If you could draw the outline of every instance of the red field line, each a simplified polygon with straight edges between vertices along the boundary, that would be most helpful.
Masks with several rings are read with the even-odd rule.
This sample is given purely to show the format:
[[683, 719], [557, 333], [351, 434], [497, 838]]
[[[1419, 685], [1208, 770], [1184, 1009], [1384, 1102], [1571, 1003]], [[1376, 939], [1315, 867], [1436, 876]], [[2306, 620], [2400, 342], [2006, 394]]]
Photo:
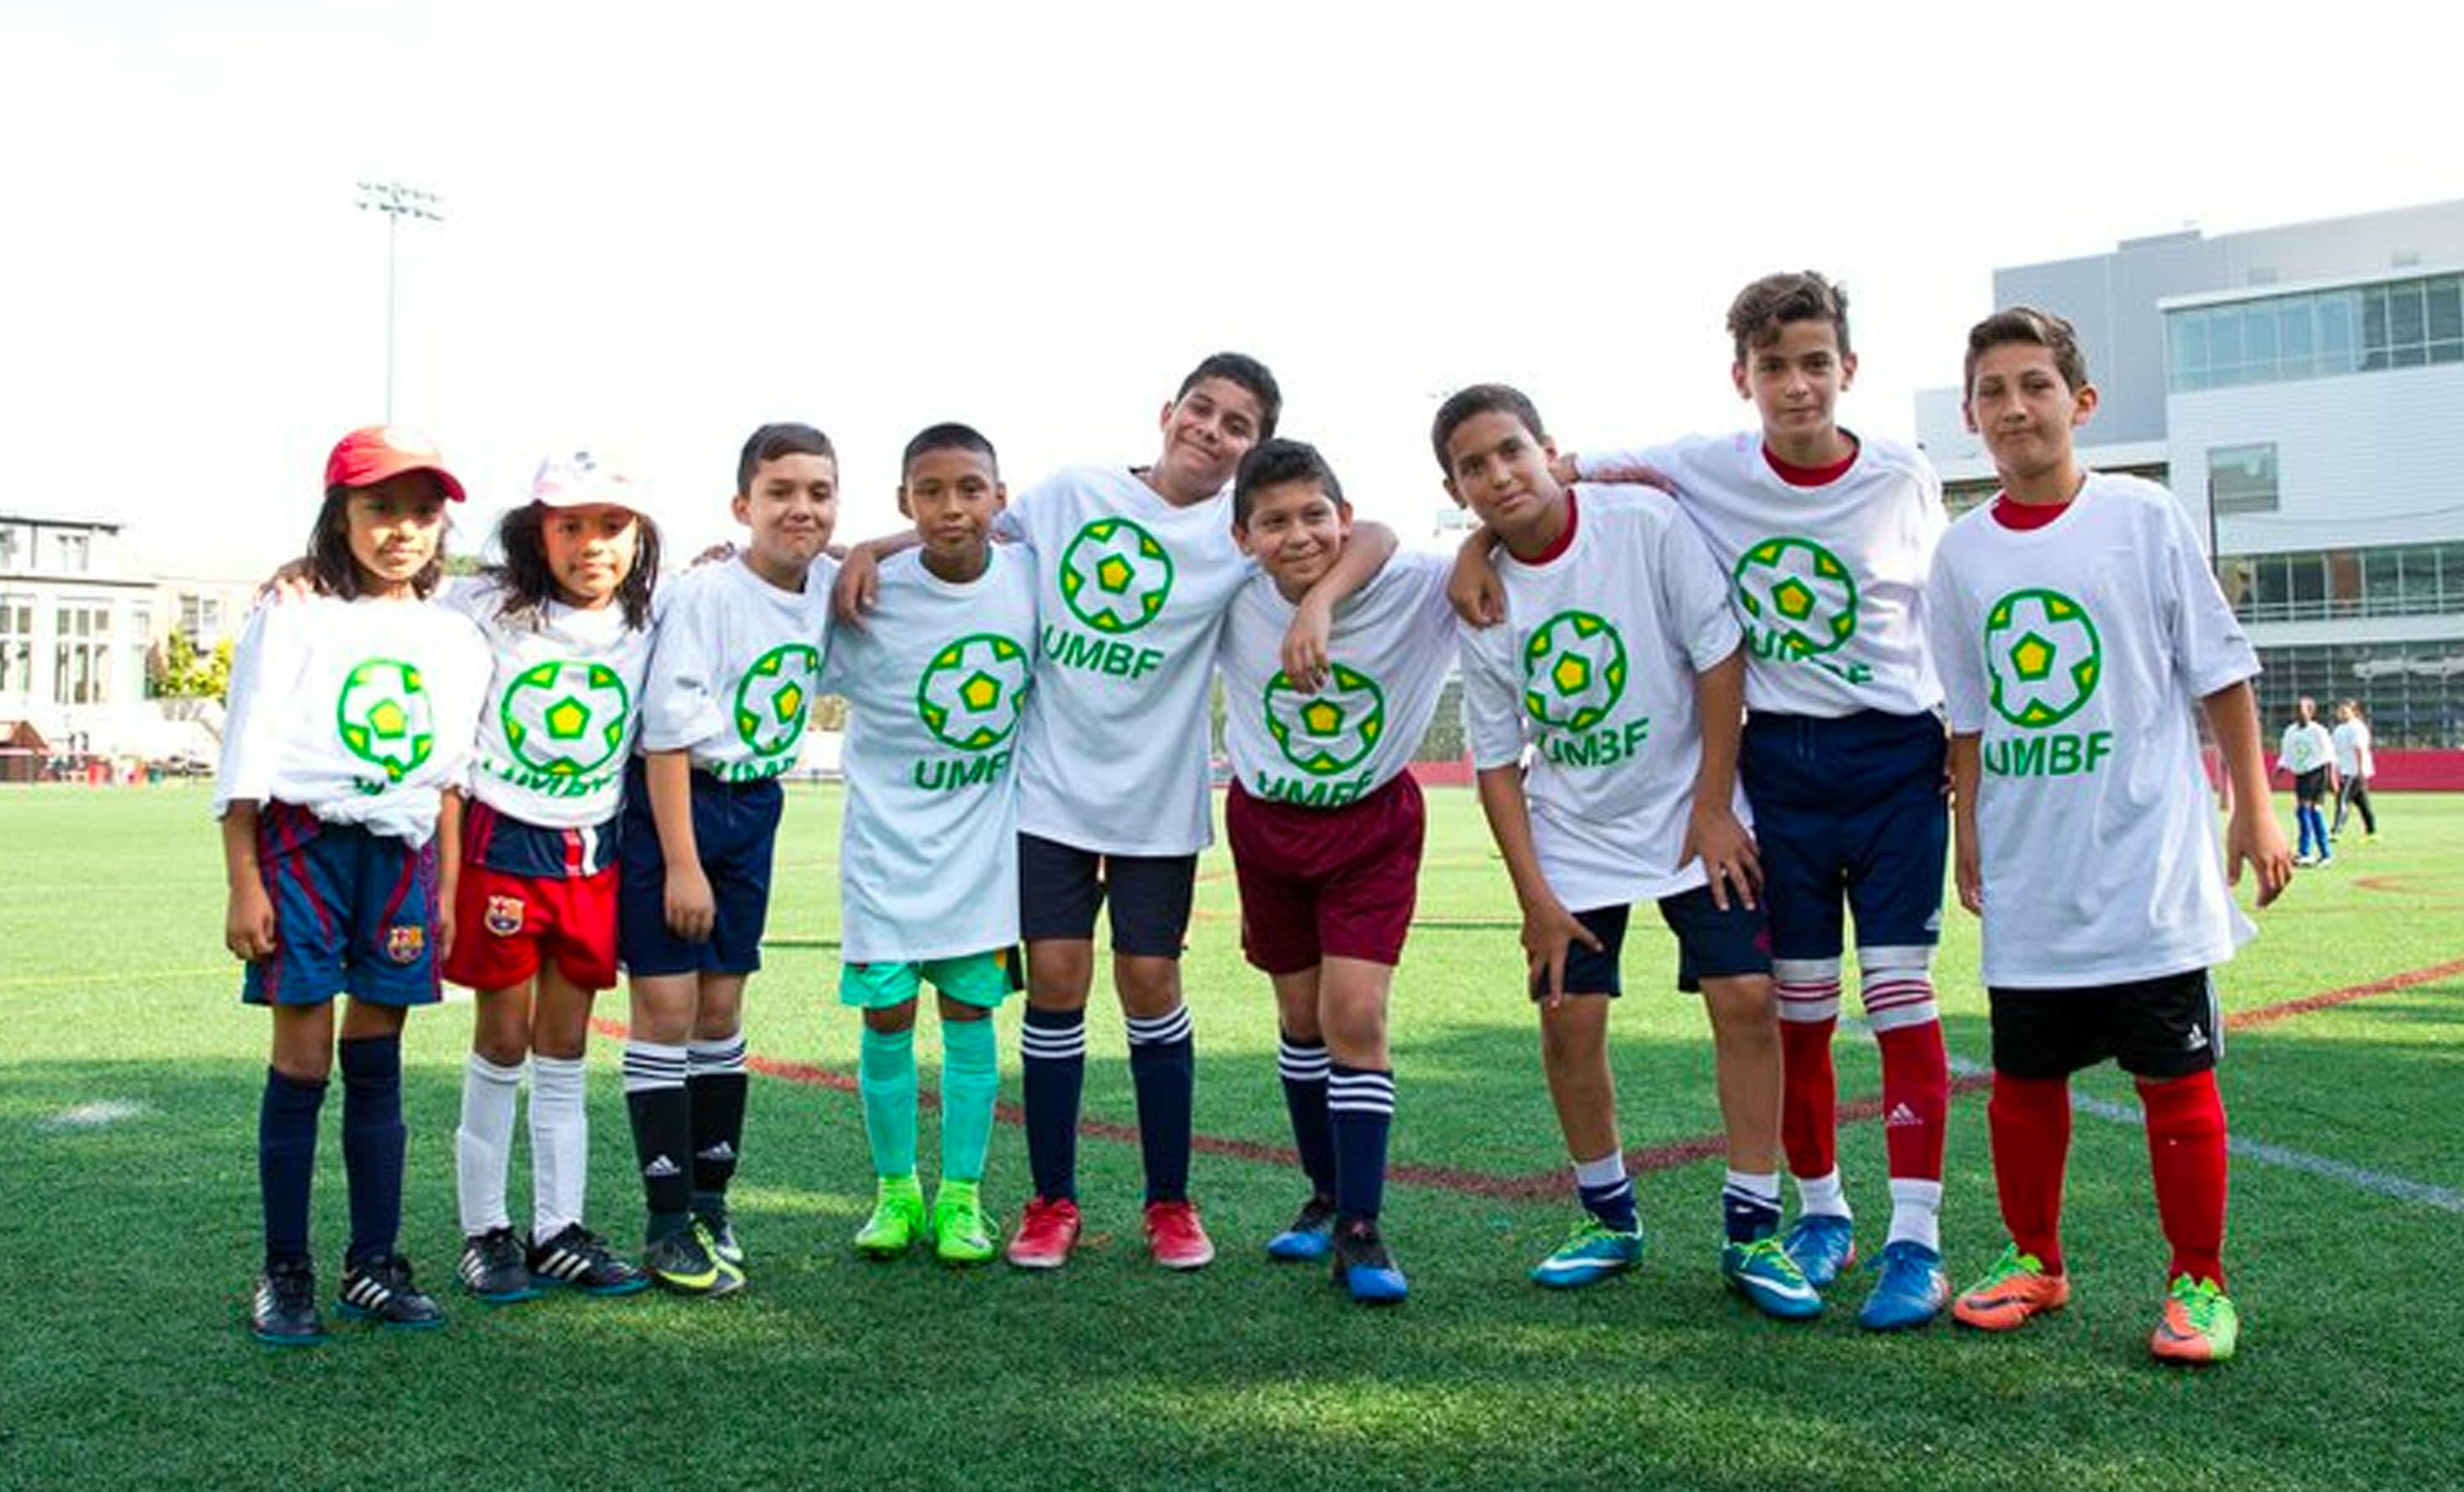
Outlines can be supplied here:
[[[1403, 1164], [1390, 1168], [1390, 1181], [1509, 1201], [1543, 1200], [1558, 1196], [1569, 1185], [1561, 1170], [1517, 1175], [1502, 1175], [1445, 1167]], [[2262, 1025], [2464, 975], [2462, 959], [2236, 1013], [2225, 1020], [2229, 1031]], [[1726, 1152], [1725, 1137], [1714, 1132], [1629, 1151], [1625, 1159], [1631, 1174], [1650, 1174], [1718, 1157]], [[767, 1077], [848, 1094], [858, 1091], [855, 1077], [815, 1065], [752, 1054], [747, 1059], [748, 1069]], [[1298, 1155], [1287, 1146], [1199, 1133], [1192, 1142], [1197, 1152], [1279, 1166], [1298, 1167]], [[1082, 1137], [1134, 1144], [1139, 1137], [1134, 1127], [1088, 1118], [1079, 1125]], [[1840, 1104], [1837, 1116], [1842, 1125], [1881, 1118], [1883, 1103], [1879, 1094]], [[1990, 1074], [1954, 1077], [1949, 1087], [1954, 1097], [1990, 1087]], [[625, 1040], [629, 1031], [622, 1021], [594, 1017], [592, 1029], [612, 1040]], [[1001, 1103], [996, 1116], [1004, 1124], [1023, 1125], [1023, 1111], [1015, 1104]], [[938, 1108], [938, 1094], [928, 1087], [919, 1091], [919, 1106], [929, 1110]]]

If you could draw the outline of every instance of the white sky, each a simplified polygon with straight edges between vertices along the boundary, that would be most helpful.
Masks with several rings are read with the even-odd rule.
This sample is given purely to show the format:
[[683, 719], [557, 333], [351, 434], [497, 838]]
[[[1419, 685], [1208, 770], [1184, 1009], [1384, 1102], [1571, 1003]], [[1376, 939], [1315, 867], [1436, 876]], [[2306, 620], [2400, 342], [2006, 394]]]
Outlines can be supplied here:
[[1992, 267], [2089, 253], [2193, 221], [2211, 233], [2464, 196], [2447, 65], [2431, 61], [2431, 7], [2115, 4], [1948, 5], [1339, 4], [746, 5], [0, 1], [0, 509], [117, 516], [157, 568], [253, 574], [297, 548], [314, 514], [324, 450], [341, 430], [383, 414], [385, 225], [352, 206], [358, 179], [403, 180], [441, 193], [447, 222], [402, 227], [396, 418], [436, 435], [474, 491], [456, 546], [467, 550], [553, 445], [629, 451], [674, 545], [723, 537], [737, 445], [762, 419], [809, 419], [841, 445], [849, 539], [892, 528], [896, 450], [925, 422], [963, 418], [995, 439], [1014, 488], [1067, 461], [1138, 462], [1153, 454], [1155, 414], [1191, 362], [1222, 346], [1263, 356], [1286, 387], [1285, 431], [1325, 448], [1361, 510], [1420, 538], [1441, 494], [1424, 434], [1438, 396], [1483, 378], [1521, 384], [1573, 447], [1739, 424], [1721, 317], [1735, 288], [1765, 270], [1815, 266], [1848, 283], [1862, 374], [1842, 409], [1852, 427], [1906, 436], [1914, 388], [1956, 383], [1961, 333], [1988, 309]]

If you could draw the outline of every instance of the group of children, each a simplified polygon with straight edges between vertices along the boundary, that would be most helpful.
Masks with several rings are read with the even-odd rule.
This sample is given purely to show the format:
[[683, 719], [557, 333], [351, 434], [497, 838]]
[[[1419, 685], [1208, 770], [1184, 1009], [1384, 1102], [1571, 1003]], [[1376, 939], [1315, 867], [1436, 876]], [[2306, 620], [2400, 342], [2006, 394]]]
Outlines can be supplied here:
[[[1529, 994], [1582, 1218], [1531, 1278], [1579, 1288], [1633, 1267], [1644, 1244], [1618, 1131], [1606, 1037], [1630, 905], [1652, 899], [1679, 939], [1679, 985], [1704, 995], [1727, 1146], [1721, 1278], [1767, 1315], [1809, 1318], [1858, 1258], [1837, 1152], [1832, 1042], [1853, 915], [1860, 998], [1881, 1050], [1892, 1214], [1862, 1325], [2013, 1327], [2067, 1299], [2057, 1229], [2071, 1071], [2111, 1057], [2139, 1078], [2171, 1264], [2154, 1351], [2186, 1362], [2232, 1356], [2238, 1327], [2221, 1270], [2225, 1157], [2211, 969], [2245, 936], [2199, 784], [2195, 710], [2203, 704], [2237, 789], [2225, 851], [2273, 899], [2291, 872], [2269, 815], [2249, 680], [2257, 669], [2167, 494], [2078, 467], [2070, 437], [2096, 404], [2070, 328], [2042, 312], [2002, 312], [1970, 334], [1967, 406], [2006, 484], [1995, 503], [1949, 527], [1923, 456], [1837, 425], [1855, 362], [1838, 288], [1808, 273], [1758, 279], [1730, 307], [1735, 382], [1760, 430], [1583, 459], [1559, 453], [1525, 394], [1483, 384], [1445, 400], [1431, 434], [1446, 490], [1480, 521], [1456, 560], [1398, 553], [1310, 445], [1276, 438], [1281, 391], [1253, 358], [1209, 357], [1163, 406], [1153, 465], [1067, 469], [1010, 502], [991, 442], [965, 425], [928, 428], [904, 451], [898, 503], [913, 531], [831, 558], [836, 453], [809, 426], [764, 426], [744, 446], [733, 504], [747, 545], [658, 586], [656, 535], [621, 472], [582, 452], [547, 461], [480, 581], [438, 590], [438, 538], [461, 484], [401, 430], [358, 430], [335, 450], [308, 561], [315, 600], [259, 609], [238, 647], [218, 803], [231, 885], [227, 939], [275, 1022], [259, 1140], [268, 1243], [252, 1325], [270, 1343], [321, 1336], [306, 1218], [319, 1103], [339, 1048], [353, 1218], [340, 1307], [399, 1327], [442, 1321], [400, 1254], [400, 1022], [448, 977], [478, 992], [456, 1151], [467, 1289], [500, 1304], [553, 1286], [725, 1295], [746, 1280], [726, 1194], [744, 1137], [743, 989], [759, 959], [784, 771], [820, 692], [847, 700], [840, 999], [863, 1013], [859, 1084], [877, 1192], [856, 1249], [1057, 1269], [1080, 1239], [1075, 1165], [1098, 911], [1106, 907], [1139, 1123], [1148, 1248], [1164, 1268], [1200, 1268], [1216, 1252], [1189, 1192], [1195, 1046], [1179, 972], [1199, 854], [1209, 841], [1208, 698], [1221, 679], [1243, 954], [1273, 985], [1283, 1090], [1309, 1195], [1266, 1254], [1320, 1262], [1363, 1304], [1408, 1294], [1379, 1220], [1396, 1096], [1387, 1007], [1413, 912], [1425, 811], [1408, 764], [1457, 658], [1480, 798], [1521, 909]], [[1953, 1305], [1938, 1235], [1948, 1071], [1929, 971], [1953, 843], [1959, 897], [1982, 916], [1994, 1036], [1993, 1159], [2012, 1247]], [[583, 1047], [592, 1000], [623, 966], [630, 995], [623, 1079], [649, 1221], [639, 1267], [583, 1225]], [[991, 1012], [1023, 989], [1022, 1090], [1033, 1193], [1003, 1248], [979, 1191], [999, 1082]], [[914, 1020], [926, 983], [941, 1019], [941, 1161], [930, 1203], [918, 1176]], [[517, 1088], [529, 1069], [533, 1227], [517, 1235], [504, 1201]], [[1799, 1215], [1782, 1233], [1781, 1165], [1795, 1175]]]

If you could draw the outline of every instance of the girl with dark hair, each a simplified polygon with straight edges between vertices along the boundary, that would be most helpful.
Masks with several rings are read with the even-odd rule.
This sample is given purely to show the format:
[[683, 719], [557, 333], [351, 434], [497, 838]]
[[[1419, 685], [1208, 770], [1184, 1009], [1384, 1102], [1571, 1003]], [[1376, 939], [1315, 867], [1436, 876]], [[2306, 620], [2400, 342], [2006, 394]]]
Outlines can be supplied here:
[[[494, 653], [494, 669], [478, 728], [456, 913], [462, 935], [446, 964], [446, 976], [477, 992], [456, 1145], [459, 1218], [466, 1240], [458, 1273], [470, 1293], [493, 1306], [532, 1299], [546, 1285], [569, 1284], [589, 1295], [631, 1294], [649, 1283], [642, 1270], [616, 1257], [583, 1219], [588, 1152], [583, 1058], [593, 996], [616, 983], [617, 844], [623, 785], [651, 647], [658, 537], [624, 473], [585, 450], [548, 458], [539, 469], [528, 503], [506, 514], [496, 533], [502, 559], [474, 584], [453, 588], [447, 602], [476, 623]], [[535, 1204], [526, 1235], [513, 1229], [505, 1193], [518, 1087], [527, 1065], [531, 1080], [529, 1121]]]

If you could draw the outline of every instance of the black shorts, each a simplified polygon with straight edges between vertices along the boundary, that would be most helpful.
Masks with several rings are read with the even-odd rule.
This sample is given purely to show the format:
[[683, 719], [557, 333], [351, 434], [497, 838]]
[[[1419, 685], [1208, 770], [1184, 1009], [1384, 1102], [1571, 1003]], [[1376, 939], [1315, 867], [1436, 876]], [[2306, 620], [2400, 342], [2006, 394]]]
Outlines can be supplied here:
[[2110, 1058], [2132, 1076], [2155, 1079], [2183, 1078], [2216, 1066], [2224, 1033], [2209, 970], [2202, 970], [2110, 985], [2064, 989], [1989, 989], [1994, 1069], [2023, 1080], [2062, 1078]]
[[[1680, 953], [1677, 984], [1681, 991], [1700, 992], [1703, 979], [1771, 974], [1772, 956], [1766, 914], [1732, 896], [1727, 911], [1720, 910], [1705, 886], [1660, 899], [1658, 906], [1664, 922], [1678, 937]], [[1576, 942], [1569, 945], [1562, 990], [1567, 995], [1621, 996], [1620, 955], [1631, 909], [1621, 904], [1574, 911], [1575, 918], [1603, 945], [1596, 953]], [[1545, 998], [1546, 970], [1533, 974], [1530, 997], [1535, 1000]]]
[[2324, 766], [2298, 774], [2295, 782], [2295, 794], [2299, 804], [2315, 805], [2322, 801], [2327, 795], [2328, 771]]
[[1113, 953], [1134, 955], [1179, 958], [1192, 912], [1197, 855], [1155, 857], [1103, 854], [1022, 832], [1018, 837], [1022, 940], [1029, 943], [1045, 940], [1091, 941], [1098, 906], [1109, 903]]

